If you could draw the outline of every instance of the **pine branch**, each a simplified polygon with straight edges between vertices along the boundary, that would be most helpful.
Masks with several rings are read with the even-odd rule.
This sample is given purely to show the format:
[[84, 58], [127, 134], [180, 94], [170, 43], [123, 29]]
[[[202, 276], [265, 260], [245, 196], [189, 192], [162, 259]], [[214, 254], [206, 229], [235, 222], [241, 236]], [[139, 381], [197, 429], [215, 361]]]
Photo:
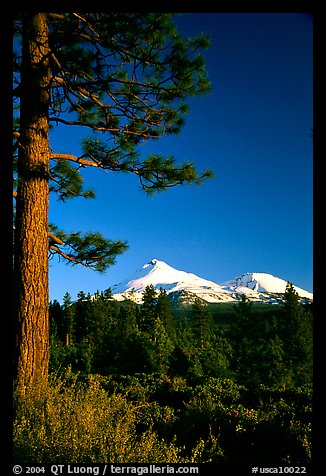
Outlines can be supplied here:
[[74, 162], [79, 164], [82, 166], [86, 166], [99, 167], [101, 166], [100, 161], [84, 159], [85, 155], [83, 155], [79, 157], [72, 154], [64, 153], [55, 153], [51, 154], [51, 159], [62, 160], [66, 160]]
[[114, 264], [117, 256], [127, 250], [127, 242], [107, 240], [101, 234], [88, 232], [83, 235], [79, 232], [68, 234], [59, 230], [55, 225], [50, 225], [49, 238], [49, 249], [51, 257], [57, 255], [68, 263], [75, 265], [79, 264], [85, 267], [101, 272], [105, 271], [106, 268]]
[[[64, 243], [61, 239], [56, 236], [50, 231], [48, 233], [49, 238], [56, 243], [60, 245], [63, 245]], [[52, 246], [51, 244], [50, 246]]]

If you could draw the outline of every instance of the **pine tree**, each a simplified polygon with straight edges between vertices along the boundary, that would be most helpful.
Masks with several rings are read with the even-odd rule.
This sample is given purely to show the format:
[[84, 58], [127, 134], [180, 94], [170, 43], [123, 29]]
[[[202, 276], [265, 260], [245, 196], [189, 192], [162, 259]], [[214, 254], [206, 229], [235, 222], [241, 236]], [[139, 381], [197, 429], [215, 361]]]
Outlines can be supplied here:
[[161, 288], [157, 300], [156, 309], [157, 315], [161, 320], [166, 331], [171, 340], [175, 342], [176, 336], [175, 328], [174, 324], [170, 300], [165, 290]]
[[312, 382], [313, 348], [312, 321], [312, 315], [309, 310], [304, 307], [300, 302], [298, 294], [291, 283], [287, 283], [286, 290], [284, 295], [282, 337], [286, 351], [287, 368], [292, 371], [292, 384], [299, 385]]
[[152, 334], [154, 329], [155, 323], [158, 317], [156, 308], [157, 302], [156, 291], [153, 285], [150, 285], [145, 288], [143, 295], [143, 302], [141, 308], [139, 327], [142, 332], [147, 332], [148, 334]]
[[262, 347], [260, 363], [261, 363], [261, 377], [260, 381], [262, 382], [270, 387], [280, 387], [285, 388], [291, 379], [291, 374], [286, 367], [286, 352], [284, 348], [284, 345], [280, 338], [276, 335], [275, 337], [265, 341]]
[[119, 325], [122, 337], [127, 338], [137, 330], [137, 308], [135, 303], [131, 301], [127, 301], [125, 304], [120, 307], [119, 314]]
[[80, 343], [85, 337], [90, 338], [92, 337], [92, 331], [95, 326], [93, 316], [93, 311], [91, 297], [90, 295], [86, 295], [84, 291], [80, 291], [77, 295], [77, 301], [75, 304], [75, 334], [76, 342]]
[[207, 344], [210, 339], [213, 327], [213, 320], [211, 314], [207, 311], [202, 303], [197, 299], [196, 300], [192, 307], [192, 317], [191, 315], [192, 323], [192, 327], [195, 338], [197, 342], [197, 346], [200, 351], [204, 350]]
[[60, 303], [56, 300], [52, 300], [49, 305], [50, 325], [50, 335], [53, 336], [58, 337], [61, 341], [63, 338], [63, 316], [64, 312], [62, 307]]
[[63, 311], [64, 328], [65, 344], [68, 345], [72, 342], [72, 338], [74, 329], [74, 309], [70, 293], [66, 292], [63, 298], [63, 307], [64, 313]]
[[25, 21], [22, 27], [22, 56], [24, 60], [21, 65], [20, 72], [21, 80], [19, 88], [20, 112], [20, 122], [18, 156], [18, 185], [16, 197], [16, 207], [14, 273], [14, 287], [15, 324], [17, 329], [15, 362], [18, 387], [22, 393], [33, 383], [39, 384], [47, 377], [49, 357], [49, 324], [48, 257], [48, 213], [50, 158], [48, 113], [50, 98], [50, 49], [46, 14], [31, 15], [25, 14]]
[[[201, 51], [208, 46], [208, 40], [202, 35], [194, 39], [184, 40], [177, 30], [170, 13], [20, 13], [15, 24], [15, 34], [21, 42], [15, 42], [14, 66], [15, 108], [19, 109], [14, 131], [17, 175], [15, 239], [15, 310], [17, 333], [16, 359], [17, 383], [21, 391], [47, 377], [49, 355], [48, 258], [55, 255], [73, 264], [79, 264], [101, 271], [115, 263], [116, 257], [127, 249], [126, 241], [105, 239], [100, 233], [75, 231], [68, 233], [48, 223], [49, 195], [54, 193], [62, 202], [74, 197], [93, 198], [95, 193], [84, 188], [81, 167], [94, 167], [115, 172], [129, 172], [137, 176], [143, 189], [148, 193], [165, 190], [180, 184], [198, 184], [212, 175], [209, 170], [199, 175], [191, 163], [177, 164], [173, 156], [165, 157], [159, 154], [140, 159], [137, 149], [139, 145], [167, 134], [175, 134], [181, 130], [187, 110], [186, 98], [210, 91]], [[49, 145], [50, 126], [77, 126], [92, 134], [83, 140], [83, 154], [79, 157], [67, 150], [54, 152]]]
[[155, 371], [157, 371], [161, 374], [164, 374], [168, 372], [169, 366], [170, 357], [173, 351], [174, 347], [173, 343], [170, 338], [163, 324], [162, 320], [158, 317], [155, 322], [154, 326], [153, 333], [151, 340], [152, 354], [152, 363]]

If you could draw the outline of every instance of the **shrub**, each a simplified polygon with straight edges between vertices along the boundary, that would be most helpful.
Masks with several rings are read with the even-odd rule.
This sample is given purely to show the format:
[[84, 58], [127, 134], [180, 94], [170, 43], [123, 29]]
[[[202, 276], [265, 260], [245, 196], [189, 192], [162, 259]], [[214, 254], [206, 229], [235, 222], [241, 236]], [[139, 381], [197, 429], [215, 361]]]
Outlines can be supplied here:
[[38, 398], [30, 392], [26, 397], [15, 400], [14, 443], [14, 460], [21, 463], [62, 463], [113, 462], [117, 463], [180, 462], [179, 449], [172, 443], [167, 443], [163, 440], [158, 438], [155, 432], [149, 430], [138, 435], [136, 431], [137, 415], [140, 408], [126, 399], [123, 395], [115, 394], [109, 395], [101, 386], [97, 379], [91, 376], [84, 382], [78, 381], [77, 377], [70, 374], [63, 378], [53, 377], [48, 385], [44, 385]]
[[270, 391], [266, 388], [262, 394], [264, 400], [258, 409], [259, 424], [256, 431], [257, 448], [262, 458], [265, 450], [259, 446], [265, 443], [265, 447], [275, 448], [279, 452], [271, 455], [274, 461], [279, 460], [280, 464], [309, 464], [311, 460], [312, 437], [311, 433], [312, 411], [312, 390], [310, 386], [288, 390]]

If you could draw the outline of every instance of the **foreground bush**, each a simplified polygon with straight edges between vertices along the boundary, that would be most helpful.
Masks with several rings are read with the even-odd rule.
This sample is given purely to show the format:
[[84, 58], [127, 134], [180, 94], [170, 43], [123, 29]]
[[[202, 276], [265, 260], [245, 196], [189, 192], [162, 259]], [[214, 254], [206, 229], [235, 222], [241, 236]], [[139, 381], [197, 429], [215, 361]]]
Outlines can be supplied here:
[[16, 462], [33, 463], [61, 463], [68, 462], [73, 463], [104, 462], [108, 461], [117, 463], [138, 462], [180, 462], [179, 450], [173, 443], [168, 444], [163, 439], [159, 440], [155, 432], [148, 431], [138, 435], [136, 431], [137, 414], [139, 406], [127, 401], [125, 397], [117, 394], [109, 395], [100, 385], [94, 377], [89, 376], [86, 382], [78, 382], [77, 378], [68, 375], [64, 378], [53, 378], [48, 385], [43, 387], [41, 394], [37, 399], [31, 394], [15, 402], [14, 441], [14, 458]]
[[81, 378], [68, 372], [64, 377], [54, 377], [42, 389], [41, 395], [30, 395], [20, 400], [15, 398], [14, 449], [15, 461], [19, 463], [86, 463], [90, 462], [139, 463], [224, 463], [309, 465], [311, 459], [311, 406], [312, 393], [310, 387], [289, 390], [260, 387], [253, 391], [229, 379], [208, 378], [191, 384], [183, 378], [143, 374], [131, 376], [109, 376], [91, 375]]
[[[238, 385], [230, 380], [209, 378], [203, 385], [199, 385], [194, 389], [193, 396], [186, 405], [186, 410], [179, 424], [178, 435], [183, 435], [182, 439], [178, 439], [178, 444], [191, 448], [194, 444], [194, 436], [199, 437], [210, 449], [209, 454], [205, 450], [200, 457], [210, 457], [207, 461], [253, 465], [309, 465], [311, 461], [311, 449], [312, 393], [311, 388], [307, 387], [288, 391], [284, 389], [271, 389], [263, 387], [257, 388], [254, 394], [247, 391], [245, 387]], [[211, 446], [207, 445], [211, 439]]]

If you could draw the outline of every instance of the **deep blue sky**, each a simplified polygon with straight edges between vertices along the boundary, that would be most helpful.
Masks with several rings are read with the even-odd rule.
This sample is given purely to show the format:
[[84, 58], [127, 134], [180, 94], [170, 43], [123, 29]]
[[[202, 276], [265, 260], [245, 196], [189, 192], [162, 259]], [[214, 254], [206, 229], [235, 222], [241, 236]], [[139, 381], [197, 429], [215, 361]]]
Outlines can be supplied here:
[[[219, 283], [247, 272], [264, 272], [272, 274], [312, 292], [312, 165], [313, 144], [311, 133], [313, 127], [312, 108], [312, 19], [310, 15], [295, 13], [282, 14], [266, 13], [187, 13], [176, 19], [180, 30], [188, 37], [204, 32], [212, 39], [212, 46], [205, 54], [207, 68], [214, 92], [202, 97], [192, 98], [185, 126], [180, 135], [161, 139], [142, 148], [144, 156], [153, 151], [168, 155], [173, 154], [178, 161], [193, 161], [199, 170], [213, 168], [216, 177], [199, 187], [182, 186], [150, 198], [141, 191], [136, 177], [109, 173], [99, 170], [85, 170], [86, 185], [96, 191], [96, 200], [75, 199], [64, 205], [52, 200], [50, 210], [50, 220], [66, 230], [101, 231], [107, 238], [128, 240], [129, 250], [118, 258], [116, 265], [103, 274], [80, 267], [71, 268], [52, 259], [50, 271], [50, 297], [60, 301], [67, 290], [74, 300], [80, 290], [92, 293], [98, 289], [103, 290], [126, 278], [142, 265], [154, 258], [163, 260], [175, 268], [190, 272]], [[65, 133], [61, 131], [51, 139], [51, 146], [58, 152], [80, 153], [81, 131], [68, 128]]]

